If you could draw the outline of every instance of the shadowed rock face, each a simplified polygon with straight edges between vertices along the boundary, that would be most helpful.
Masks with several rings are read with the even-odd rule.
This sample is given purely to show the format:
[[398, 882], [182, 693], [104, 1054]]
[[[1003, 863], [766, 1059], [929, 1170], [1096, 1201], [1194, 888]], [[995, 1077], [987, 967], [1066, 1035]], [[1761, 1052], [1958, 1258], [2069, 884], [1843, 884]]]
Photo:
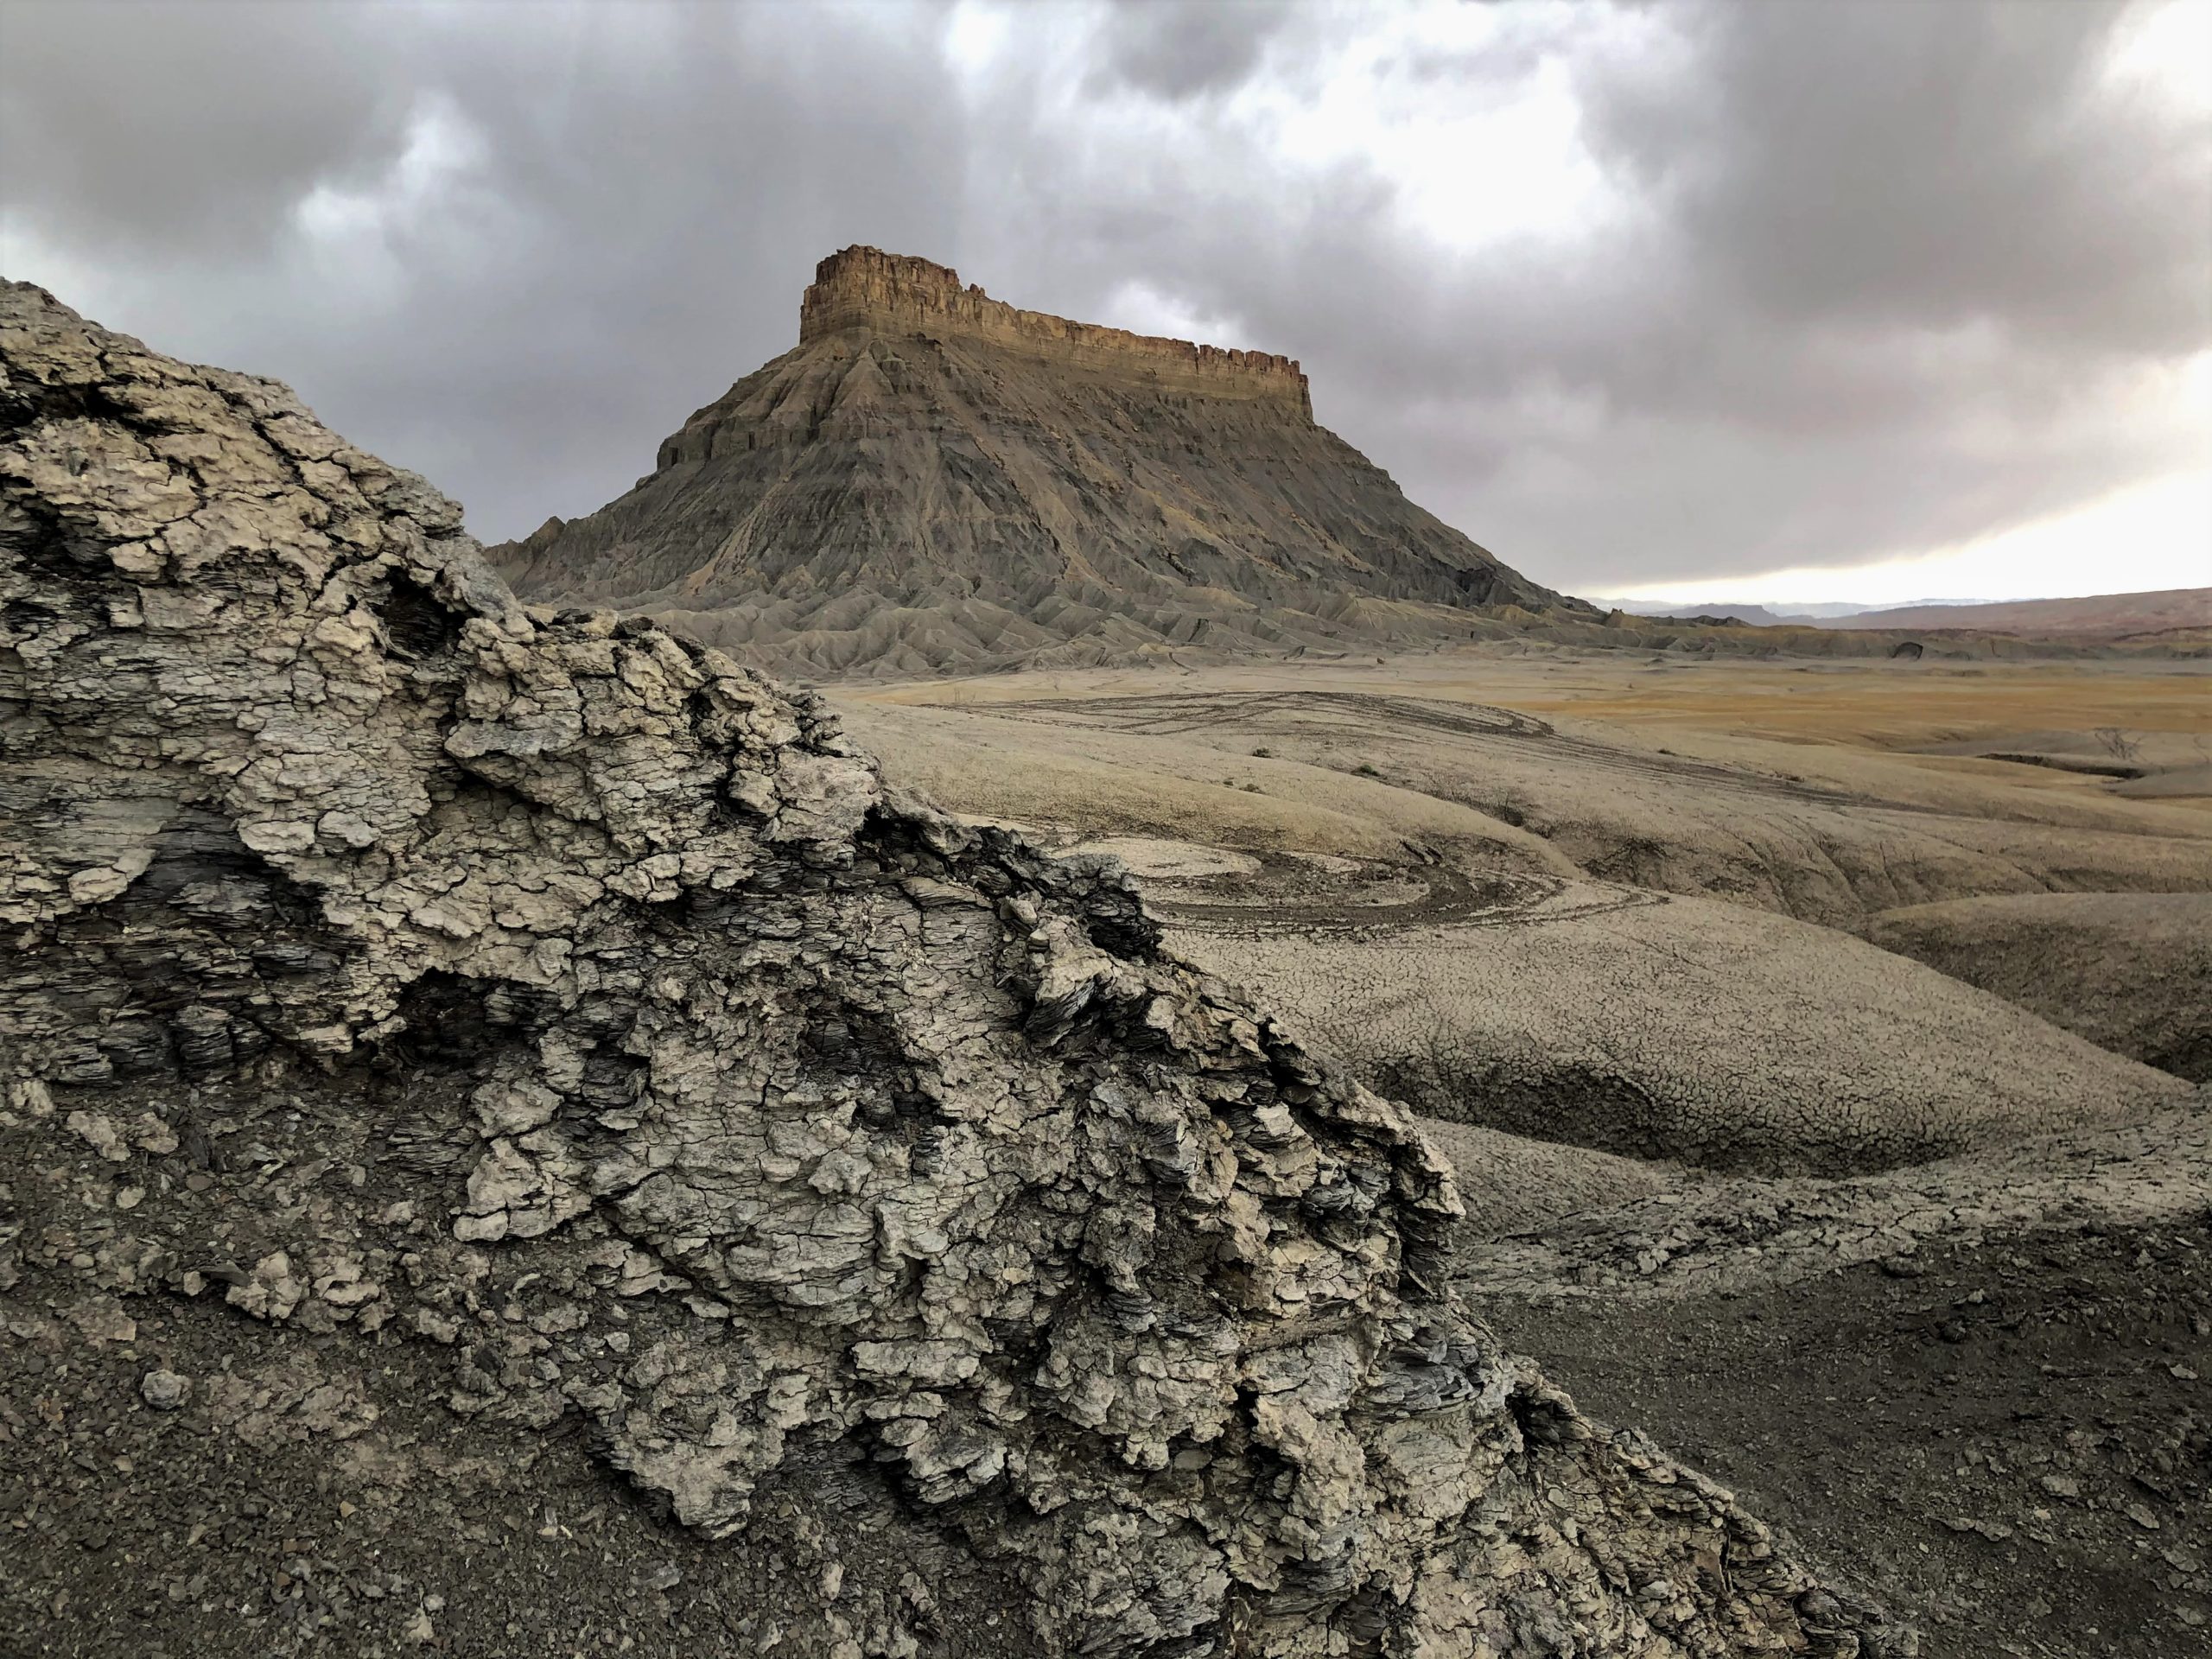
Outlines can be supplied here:
[[763, 662], [813, 671], [918, 671], [1021, 659], [1103, 660], [1182, 644], [1232, 649], [1465, 636], [1488, 607], [1554, 607], [1589, 624], [1599, 613], [1535, 585], [1404, 498], [1387, 474], [1312, 419], [1304, 377], [1290, 359], [1135, 335], [1007, 307], [930, 262], [856, 247], [823, 261], [802, 306], [801, 345], [741, 380], [661, 445], [655, 472], [601, 512], [493, 550], [524, 594], [602, 601], [683, 618], [688, 629]]
[[816, 279], [801, 299], [801, 346], [851, 329], [938, 339], [951, 335], [986, 341], [1063, 372], [1084, 373], [1173, 393], [1190, 393], [1230, 401], [1255, 400], [1275, 404], [1310, 423], [1312, 411], [1306, 378], [1294, 359], [1134, 334], [1014, 308], [988, 297], [978, 285], [961, 286], [956, 271], [924, 259], [854, 245], [819, 263]]
[[[1313, 1062], [1265, 1020], [1166, 954], [1124, 877], [962, 826], [888, 791], [815, 705], [647, 624], [524, 609], [486, 569], [449, 501], [342, 442], [272, 382], [173, 363], [15, 284], [0, 302], [3, 913], [16, 945], [0, 976], [0, 1158], [12, 1178], [0, 1274], [16, 1350], [65, 1355], [149, 1317], [232, 1320], [221, 1376], [149, 1376], [143, 1400], [254, 1454], [315, 1433], [351, 1438], [387, 1484], [458, 1478], [419, 1461], [453, 1413], [527, 1452], [564, 1421], [682, 1529], [741, 1540], [764, 1528], [806, 1569], [734, 1605], [687, 1651], [832, 1654], [1491, 1655], [1900, 1652], [1717, 1490], [1632, 1434], [1607, 1433], [1490, 1340], [1431, 1272], [1456, 1204], [1446, 1173], [1401, 1110]], [[499, 1580], [455, 1538], [448, 1572], [510, 1618], [543, 1608], [546, 1583]], [[194, 1636], [194, 1651], [268, 1650], [235, 1624]], [[31, 1478], [66, 1490], [80, 1465], [58, 1454]], [[188, 1621], [194, 1591], [144, 1616]], [[394, 1375], [424, 1381], [365, 1404]]]
[[1980, 897], [1889, 910], [1870, 918], [1864, 931], [1872, 942], [2008, 1001], [2113, 1052], [2197, 1083], [2212, 1083], [2212, 893], [2052, 893]]

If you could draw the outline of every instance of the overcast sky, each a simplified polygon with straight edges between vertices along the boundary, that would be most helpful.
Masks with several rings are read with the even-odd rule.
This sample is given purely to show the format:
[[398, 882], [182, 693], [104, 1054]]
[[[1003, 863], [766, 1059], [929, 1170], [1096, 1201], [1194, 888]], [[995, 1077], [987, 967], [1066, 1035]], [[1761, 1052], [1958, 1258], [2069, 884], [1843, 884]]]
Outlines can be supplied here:
[[1538, 580], [1584, 594], [1820, 598], [2066, 593], [2212, 583], [2212, 5], [2059, 0], [1392, 6], [576, 3], [394, 4], [0, 0], [0, 268], [169, 352], [289, 380], [334, 428], [456, 494], [486, 541], [593, 509], [627, 487], [689, 412], [795, 341], [799, 294], [818, 257], [853, 241], [937, 257], [1014, 304], [1302, 359], [1319, 416], [1392, 472], [1410, 494]]

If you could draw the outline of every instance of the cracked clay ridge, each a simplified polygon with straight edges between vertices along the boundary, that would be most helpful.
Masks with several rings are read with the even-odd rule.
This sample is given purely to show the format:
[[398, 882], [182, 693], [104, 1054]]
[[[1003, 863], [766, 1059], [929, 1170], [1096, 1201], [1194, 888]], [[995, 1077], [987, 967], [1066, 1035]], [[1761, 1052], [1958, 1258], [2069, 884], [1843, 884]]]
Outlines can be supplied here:
[[[177, 364], [17, 284], [0, 297], [0, 597], [5, 603], [3, 910], [16, 943], [0, 977], [0, 1069], [37, 1217], [0, 1231], [0, 1292], [22, 1329], [52, 1332], [89, 1296], [220, 1299], [250, 1367], [257, 1332], [302, 1331], [354, 1363], [399, 1344], [445, 1364], [450, 1386], [408, 1410], [461, 1413], [524, 1438], [580, 1420], [602, 1457], [687, 1529], [740, 1537], [764, 1488], [817, 1471], [856, 1471], [883, 1525], [931, 1528], [943, 1605], [971, 1584], [1014, 1585], [1009, 1653], [1475, 1656], [1560, 1649], [1614, 1656], [1903, 1653], [1911, 1637], [1817, 1583], [1762, 1524], [1635, 1434], [1604, 1430], [1492, 1339], [1440, 1284], [1439, 1241], [1457, 1207], [1446, 1173], [1400, 1109], [1317, 1064], [1231, 995], [1169, 956], [1116, 866], [1055, 861], [890, 792], [815, 704], [649, 624], [524, 608], [486, 569], [450, 501], [341, 442], [274, 383]], [[775, 1609], [799, 1654], [949, 1653], [898, 1584], [824, 1572], [815, 1598]], [[255, 1177], [206, 1155], [205, 1123], [311, 1096], [360, 1183]], [[210, 1389], [164, 1372], [157, 1409], [208, 1410]], [[330, 1433], [363, 1421], [339, 1388], [308, 1413]]]

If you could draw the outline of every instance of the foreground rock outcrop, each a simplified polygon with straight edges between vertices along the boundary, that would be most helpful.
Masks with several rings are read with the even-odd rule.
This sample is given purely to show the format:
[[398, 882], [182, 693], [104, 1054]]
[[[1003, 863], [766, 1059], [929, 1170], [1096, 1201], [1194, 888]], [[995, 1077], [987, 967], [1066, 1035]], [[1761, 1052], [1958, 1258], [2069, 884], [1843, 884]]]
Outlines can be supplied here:
[[[0, 971], [0, 1310], [15, 1583], [0, 1611], [9, 1640], [66, 1651], [287, 1652], [338, 1630], [353, 1652], [444, 1639], [459, 1617], [505, 1651], [574, 1651], [594, 1557], [542, 1576], [496, 1565], [492, 1536], [575, 1537], [582, 1498], [455, 1513], [404, 1594], [353, 1538], [383, 1499], [317, 1503], [329, 1479], [420, 1494], [416, 1544], [443, 1491], [582, 1442], [689, 1538], [728, 1539], [716, 1601], [685, 1651], [800, 1654], [1641, 1655], [1904, 1651], [1871, 1614], [1823, 1588], [1726, 1495], [1631, 1433], [1603, 1430], [1474, 1323], [1440, 1278], [1452, 1187], [1403, 1112], [1312, 1061], [1263, 1018], [1167, 954], [1125, 878], [960, 825], [889, 791], [814, 704], [648, 624], [524, 609], [484, 565], [451, 503], [328, 433], [279, 385], [162, 359], [19, 284], [0, 301], [0, 725], [10, 954]], [[307, 1447], [323, 1484], [200, 1523], [146, 1495], [158, 1457], [290, 1468]], [[157, 1556], [175, 1529], [200, 1561], [140, 1605], [102, 1575], [116, 1536]]]
[[746, 377], [661, 444], [654, 472], [601, 511], [493, 550], [496, 563], [525, 595], [610, 604], [681, 620], [687, 631], [779, 671], [908, 674], [1008, 663], [1123, 661], [1178, 646], [1234, 652], [1445, 639], [1506, 632], [1535, 609], [1593, 628], [1600, 613], [1531, 582], [1405, 498], [1387, 474], [1313, 419], [1306, 378], [1291, 359], [1146, 336], [1014, 308], [930, 261], [855, 246], [823, 260], [802, 302], [799, 346]]

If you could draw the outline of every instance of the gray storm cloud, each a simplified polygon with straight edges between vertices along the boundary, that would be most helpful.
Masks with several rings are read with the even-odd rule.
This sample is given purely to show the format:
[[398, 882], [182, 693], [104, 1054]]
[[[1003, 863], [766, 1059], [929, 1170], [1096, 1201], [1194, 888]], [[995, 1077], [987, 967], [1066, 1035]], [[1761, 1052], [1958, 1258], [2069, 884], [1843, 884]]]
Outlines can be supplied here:
[[[685, 414], [795, 340], [798, 294], [820, 255], [855, 240], [939, 257], [1014, 302], [1144, 327], [1147, 303], [1306, 360], [1320, 413], [1433, 508], [1543, 582], [1584, 589], [1906, 554], [2035, 518], [2205, 458], [2209, 439], [2151, 394], [2212, 339], [2212, 139], [2198, 118], [2113, 82], [2104, 65], [2134, 13], [2095, 3], [1503, 8], [1473, 47], [1391, 43], [1391, 15], [1228, 5], [910, 7], [143, 5], [0, 5], [0, 264], [161, 347], [290, 379], [333, 424], [461, 495], [487, 539], [592, 508], [625, 489]], [[1413, 185], [1390, 155], [1298, 150], [1272, 112], [1312, 105], [1354, 60], [1409, 105], [1452, 114], [1563, 88], [1593, 177], [1586, 212], [1539, 235], [1464, 236], [1413, 210]], [[1508, 150], [1443, 156], [1441, 165], [1507, 175], [1530, 159]]]

